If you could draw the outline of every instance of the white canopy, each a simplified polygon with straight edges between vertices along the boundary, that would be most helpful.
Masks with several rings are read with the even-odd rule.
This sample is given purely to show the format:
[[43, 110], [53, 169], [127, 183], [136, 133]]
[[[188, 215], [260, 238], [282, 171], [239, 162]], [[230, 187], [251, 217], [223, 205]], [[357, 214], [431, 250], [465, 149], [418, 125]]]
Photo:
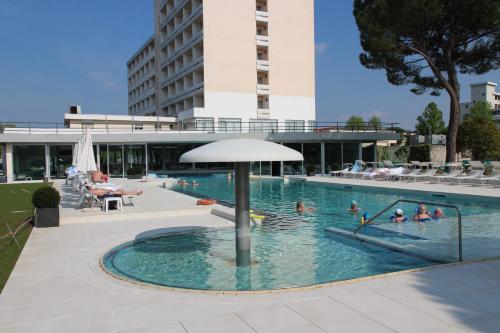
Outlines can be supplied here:
[[214, 142], [200, 147], [185, 153], [181, 157], [179, 162], [184, 163], [227, 162], [247, 162], [270, 161], [303, 161], [303, 155], [297, 151], [279, 144], [263, 140], [249, 139], [231, 139]]
[[78, 171], [85, 173], [89, 171], [97, 171], [97, 168], [94, 155], [93, 148], [91, 133], [88, 128], [87, 128], [83, 138], [81, 140], [80, 149], [78, 154], [77, 167]]

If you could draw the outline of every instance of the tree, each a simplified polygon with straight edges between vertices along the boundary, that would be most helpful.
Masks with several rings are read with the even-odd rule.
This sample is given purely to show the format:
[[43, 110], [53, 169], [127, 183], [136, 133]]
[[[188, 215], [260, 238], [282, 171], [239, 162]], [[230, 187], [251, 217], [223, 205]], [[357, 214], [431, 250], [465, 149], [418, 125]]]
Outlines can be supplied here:
[[430, 102], [427, 106], [422, 114], [417, 117], [416, 131], [418, 135], [429, 135], [429, 133], [436, 134], [446, 134], [447, 131], [443, 120], [443, 116], [442, 112], [434, 102]]
[[463, 152], [469, 151], [472, 155], [472, 159], [475, 160], [496, 159], [500, 157], [500, 130], [496, 128], [496, 124], [493, 118], [493, 111], [490, 104], [485, 102], [477, 102], [471, 109], [469, 113], [465, 115], [463, 123], [459, 127], [458, 151]]
[[380, 130], [382, 127], [382, 123], [379, 117], [375, 115], [374, 115], [368, 120], [369, 127], [375, 130]]
[[346, 124], [346, 128], [352, 130], [358, 130], [363, 129], [365, 124], [363, 119], [362, 117], [353, 115], [347, 120]]
[[439, 95], [442, 90], [446, 91], [450, 99], [450, 114], [447, 134], [446, 161], [451, 162], [456, 160], [457, 133], [460, 121], [460, 86], [457, 73], [470, 74], [481, 74], [500, 68], [500, 0], [415, 0], [409, 1], [387, 0], [354, 0], [354, 14], [360, 33], [361, 44], [364, 51], [360, 56], [361, 64], [370, 69], [385, 69], [389, 83], [396, 85], [414, 84], [413, 93], [422, 94], [430, 88], [433, 95]]

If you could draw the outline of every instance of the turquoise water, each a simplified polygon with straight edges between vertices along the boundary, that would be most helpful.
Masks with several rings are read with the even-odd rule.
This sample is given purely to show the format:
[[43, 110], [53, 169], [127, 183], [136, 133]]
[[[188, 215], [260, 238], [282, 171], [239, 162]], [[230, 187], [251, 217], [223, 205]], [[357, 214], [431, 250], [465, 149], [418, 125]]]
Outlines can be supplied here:
[[[325, 228], [332, 227], [353, 231], [359, 224], [360, 217], [346, 211], [352, 200], [357, 200], [362, 211], [374, 214], [398, 198], [456, 203], [463, 210], [464, 236], [464, 253], [467, 258], [500, 255], [500, 232], [498, 209], [495, 205], [456, 199], [436, 198], [429, 195], [398, 194], [372, 190], [357, 191], [349, 188], [340, 188], [327, 184], [295, 181], [285, 184], [279, 179], [251, 180], [251, 207], [267, 216], [263, 225], [252, 228], [252, 250], [253, 266], [246, 268], [236, 268], [234, 261], [234, 228], [199, 230], [195, 232], [161, 235], [155, 238], [143, 238], [139, 235], [136, 240], [113, 249], [104, 257], [104, 266], [113, 273], [134, 280], [160, 285], [183, 288], [213, 290], [252, 290], [279, 289], [312, 285], [432, 265], [436, 261], [424, 260], [421, 256], [441, 261], [455, 261], [458, 253], [456, 213], [445, 208], [446, 219], [418, 224], [412, 222], [396, 225], [389, 222], [389, 214], [378, 219], [377, 223], [364, 229], [363, 234], [382, 239], [401, 246], [407, 252], [398, 252], [327, 232]], [[215, 199], [230, 206], [234, 201], [234, 182], [226, 179], [224, 175], [211, 175], [185, 178], [190, 181], [194, 179], [199, 183], [198, 187], [177, 187], [179, 191], [199, 197]], [[302, 214], [295, 212], [295, 203], [300, 200], [316, 211]], [[413, 214], [416, 205], [400, 205], [407, 215]]]

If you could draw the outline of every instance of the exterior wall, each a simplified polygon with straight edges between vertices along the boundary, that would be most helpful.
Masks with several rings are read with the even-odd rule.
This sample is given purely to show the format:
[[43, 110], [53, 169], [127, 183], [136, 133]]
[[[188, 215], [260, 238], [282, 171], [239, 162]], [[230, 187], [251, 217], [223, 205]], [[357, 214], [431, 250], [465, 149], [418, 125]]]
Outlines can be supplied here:
[[485, 83], [470, 84], [471, 97], [469, 102], [465, 102], [460, 104], [461, 111], [461, 115], [462, 119], [470, 110], [476, 102], [488, 102], [492, 106], [494, 110], [500, 110], [500, 92], [496, 92], [497, 84], [492, 82], [483, 82]]
[[315, 97], [315, 65], [314, 42], [314, 1], [306, 0], [270, 0], [268, 4], [269, 10], [269, 36], [270, 40], [269, 55], [271, 66], [270, 84], [272, 88], [272, 95], [285, 96], [294, 96]]
[[235, 1], [231, 0], [204, 0], [204, 28], [205, 72], [205, 87], [206, 91], [240, 93], [252, 93], [256, 95], [256, 20], [255, 16], [256, 5], [254, 0]]
[[[202, 118], [231, 118], [239, 118], [243, 122], [253, 119], [269, 119], [282, 121], [288, 119], [309, 121], [315, 119], [314, 0], [191, 0], [187, 1], [167, 0], [154, 0], [155, 84], [156, 115], [179, 116], [178, 121], [186, 120], [189, 115]], [[182, 61], [181, 69], [169, 66], [173, 58], [183, 58], [177, 52], [179, 48], [199, 47], [184, 39], [182, 43], [171, 43], [189, 28], [191, 20], [202, 22], [202, 65], [191, 69]], [[257, 58], [258, 45], [267, 51], [266, 59]], [[202, 4], [202, 16], [193, 16], [200, 4]], [[264, 26], [266, 33], [257, 36], [258, 26]], [[258, 84], [258, 76], [267, 75], [266, 82]], [[176, 18], [171, 13], [183, 14]], [[257, 11], [258, 4], [263, 6]], [[194, 81], [200, 77], [201, 81]]]

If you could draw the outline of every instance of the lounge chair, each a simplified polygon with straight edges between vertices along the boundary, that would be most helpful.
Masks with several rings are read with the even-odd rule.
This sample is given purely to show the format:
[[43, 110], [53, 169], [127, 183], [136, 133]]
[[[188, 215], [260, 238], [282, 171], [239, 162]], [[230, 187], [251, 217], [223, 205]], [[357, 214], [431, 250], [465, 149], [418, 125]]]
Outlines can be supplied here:
[[438, 169], [434, 168], [429, 168], [424, 171], [421, 171], [421, 172], [410, 176], [406, 178], [408, 181], [412, 181], [413, 180], [414, 182], [419, 181], [425, 181], [429, 180], [434, 176], [435, 176]]
[[399, 174], [401, 175], [392, 175], [386, 180], [398, 180], [396, 181], [408, 180], [414, 176], [420, 174], [422, 170], [418, 168], [414, 168], [414, 169], [407, 170], [407, 173]]
[[350, 171], [341, 174], [342, 177], [354, 177], [357, 175], [362, 175], [366, 167], [366, 163], [364, 161], [360, 160], [356, 160], [352, 167]]
[[455, 184], [459, 185], [463, 182], [467, 182], [467, 180], [472, 180], [478, 178], [482, 176], [484, 172], [484, 170], [473, 170], [471, 171], [465, 175], [461, 175], [454, 177], [446, 177], [442, 180], [451, 184]]
[[445, 180], [445, 182], [448, 180], [456, 177], [460, 177], [464, 172], [465, 171], [461, 168], [457, 168], [459, 169], [452, 170], [448, 173], [440, 174], [436, 174], [430, 178], [430, 182], [438, 184]]
[[495, 169], [489, 174], [485, 175], [484, 173], [479, 177], [470, 180], [473, 186], [484, 185], [496, 185], [496, 183], [500, 178], [500, 171], [496, 171]]

